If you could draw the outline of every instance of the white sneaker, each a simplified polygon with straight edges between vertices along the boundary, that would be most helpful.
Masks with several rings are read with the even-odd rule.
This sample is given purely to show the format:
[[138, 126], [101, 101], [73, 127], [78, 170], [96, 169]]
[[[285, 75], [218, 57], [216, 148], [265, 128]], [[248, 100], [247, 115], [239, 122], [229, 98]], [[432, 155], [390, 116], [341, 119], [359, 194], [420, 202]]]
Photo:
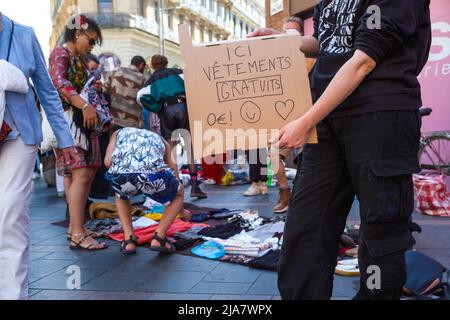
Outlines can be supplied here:
[[259, 186], [254, 185], [252, 184], [244, 194], [244, 196], [256, 196], [261, 194], [261, 190], [260, 190]]
[[206, 184], [211, 185], [215, 185], [216, 183], [217, 182], [213, 179], [208, 179], [203, 182]]

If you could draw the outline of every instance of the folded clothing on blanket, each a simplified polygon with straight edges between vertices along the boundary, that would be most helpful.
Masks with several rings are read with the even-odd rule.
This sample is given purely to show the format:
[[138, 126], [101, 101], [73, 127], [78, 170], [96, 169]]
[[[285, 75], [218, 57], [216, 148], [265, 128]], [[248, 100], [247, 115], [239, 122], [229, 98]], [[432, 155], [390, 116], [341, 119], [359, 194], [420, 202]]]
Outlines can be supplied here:
[[[95, 232], [99, 236], [106, 236], [112, 233], [122, 233], [123, 229], [119, 219], [105, 218], [107, 219], [103, 219], [91, 220], [85, 223], [85, 229]], [[158, 223], [149, 218], [143, 217], [138, 217], [134, 216], [132, 219], [132, 225], [135, 230], [151, 226], [159, 224]]]
[[227, 239], [241, 232], [242, 230], [239, 224], [240, 223], [233, 222], [232, 223], [228, 223], [211, 227], [207, 227], [198, 232], [199, 235], [214, 238]]
[[138, 217], [132, 224], [135, 229], [148, 227], [151, 226], [156, 225], [159, 223], [149, 218], [145, 217]]
[[246, 231], [240, 231], [242, 232], [230, 238], [224, 240], [219, 238], [203, 237], [206, 241], [212, 241], [222, 245], [224, 249], [227, 254], [233, 254], [244, 255], [252, 257], [259, 257], [265, 255], [268, 251], [278, 249], [279, 238], [271, 238], [267, 239], [263, 242], [258, 239], [252, 237], [247, 234]]
[[227, 209], [221, 209], [216, 211], [212, 211], [211, 214], [211, 218], [216, 219], [223, 219], [231, 217], [243, 211], [239, 210], [231, 211]]
[[197, 213], [199, 214], [192, 215], [191, 221], [194, 222], [202, 222], [210, 219], [210, 214], [208, 213]]
[[280, 250], [272, 250], [265, 254], [264, 256], [252, 259], [248, 262], [248, 266], [252, 268], [276, 271], [277, 269], [280, 256]]
[[225, 262], [230, 262], [243, 265], [247, 265], [253, 258], [248, 256], [242, 255], [230, 254], [226, 254], [221, 258], [218, 260]]
[[119, 230], [121, 232], [122, 228], [118, 219], [106, 218], [104, 219], [100, 219], [87, 221], [84, 226], [88, 230], [97, 233], [97, 235], [101, 236], [105, 236], [113, 232]]
[[284, 231], [285, 222], [283, 221], [279, 221], [274, 223], [269, 223], [258, 227], [253, 230], [247, 232], [248, 235], [261, 241], [265, 241], [267, 239], [274, 237], [275, 234], [282, 234]]
[[192, 239], [190, 240], [183, 239], [173, 242], [173, 244], [174, 246], [177, 251], [182, 251], [192, 247], [193, 246], [198, 244], [203, 240], [199, 239]]
[[219, 259], [225, 255], [225, 252], [222, 245], [212, 241], [207, 241], [199, 246], [195, 247], [191, 250], [191, 253], [206, 258], [215, 260]]
[[194, 225], [188, 230], [184, 232], [177, 232], [172, 235], [176, 238], [186, 240], [193, 240], [202, 239], [202, 236], [198, 234], [199, 232], [205, 228], [204, 226], [200, 225]]
[[[112, 203], [95, 203], [95, 202], [91, 204], [89, 208], [89, 212], [91, 220], [94, 220], [110, 218], [114, 219], [119, 218], [118, 211], [116, 205]], [[132, 211], [132, 215], [135, 216], [141, 216], [145, 215], [145, 211], [139, 208], [133, 208]]]
[[[163, 215], [163, 213], [151, 212], [149, 212], [147, 211], [144, 217], [151, 219], [154, 221], [158, 222], [162, 219]], [[181, 214], [177, 214], [177, 218], [182, 218], [182, 216]], [[194, 220], [193, 222], [195, 222]]]
[[221, 208], [221, 209], [206, 211], [208, 212], [200, 212], [192, 215], [192, 221], [195, 222], [201, 222], [205, 221], [209, 219], [217, 219], [217, 220], [221, 219], [225, 219], [233, 216], [238, 214], [243, 211], [237, 210], [239, 211], [229, 211], [231, 210], [225, 208]]
[[[209, 227], [205, 224], [196, 224], [178, 219], [177, 218], [167, 231], [166, 237], [172, 237], [175, 233], [179, 232], [183, 232], [188, 230], [194, 226], [199, 225], [197, 226]], [[140, 229], [135, 231], [135, 234], [138, 239], [138, 244], [140, 245], [151, 242], [151, 239], [155, 232], [157, 225], [153, 225], [145, 228]], [[110, 234], [109, 237], [110, 238], [117, 241], [124, 241], [124, 233], [116, 233], [114, 234]]]

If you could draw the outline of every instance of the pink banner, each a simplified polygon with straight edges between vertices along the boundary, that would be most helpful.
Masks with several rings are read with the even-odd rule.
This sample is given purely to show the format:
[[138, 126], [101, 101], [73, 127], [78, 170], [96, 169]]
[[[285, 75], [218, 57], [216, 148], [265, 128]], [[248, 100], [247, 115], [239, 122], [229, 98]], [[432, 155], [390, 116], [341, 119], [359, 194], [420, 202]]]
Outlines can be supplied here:
[[422, 130], [424, 132], [446, 130], [450, 130], [450, 85], [449, 81], [450, 71], [450, 1], [446, 0], [431, 0], [431, 9], [433, 36], [433, 41], [429, 60], [419, 77], [422, 88], [422, 92], [423, 106], [429, 107], [433, 109], [432, 115], [424, 119]]

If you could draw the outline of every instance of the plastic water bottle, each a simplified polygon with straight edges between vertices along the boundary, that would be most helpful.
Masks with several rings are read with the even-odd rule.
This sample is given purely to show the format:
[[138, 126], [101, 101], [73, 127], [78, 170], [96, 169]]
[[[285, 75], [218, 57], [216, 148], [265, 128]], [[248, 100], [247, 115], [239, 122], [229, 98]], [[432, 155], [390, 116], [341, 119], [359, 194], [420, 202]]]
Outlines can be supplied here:
[[274, 186], [273, 185], [273, 172], [270, 158], [268, 158], [267, 165], [267, 174], [268, 178], [267, 185], [270, 187]]

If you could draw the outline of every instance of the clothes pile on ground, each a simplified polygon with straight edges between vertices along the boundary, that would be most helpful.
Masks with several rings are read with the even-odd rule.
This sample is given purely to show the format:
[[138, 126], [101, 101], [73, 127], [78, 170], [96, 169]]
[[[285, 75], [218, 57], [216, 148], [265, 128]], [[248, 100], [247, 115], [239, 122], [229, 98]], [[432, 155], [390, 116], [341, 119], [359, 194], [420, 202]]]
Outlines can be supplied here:
[[[233, 221], [224, 224], [200, 230], [196, 229], [194, 237], [198, 238], [200, 235], [205, 242], [193, 248], [190, 253], [198, 256], [210, 259], [246, 265], [252, 268], [276, 271], [278, 266], [283, 238], [284, 224], [285, 226], [284, 217], [278, 217], [274, 219], [264, 219], [257, 216], [257, 212], [248, 210], [244, 210], [239, 215], [241, 219], [227, 219]], [[359, 271], [357, 259], [357, 254], [359, 239], [359, 225], [347, 225], [344, 233], [341, 237], [339, 248], [339, 255], [336, 273], [341, 275], [352, 276], [359, 275]]]
[[[284, 227], [284, 217], [278, 217], [271, 219], [261, 218], [256, 210], [238, 210], [232, 211], [224, 208], [207, 212], [199, 213], [207, 224], [215, 224], [205, 227], [195, 226], [185, 232], [178, 232], [173, 235], [175, 242], [174, 244], [176, 248], [180, 247], [183, 254], [193, 255], [209, 259], [235, 263], [246, 265], [255, 268], [275, 271], [277, 268]], [[188, 243], [193, 248], [187, 249]], [[192, 217], [196, 220], [196, 214]]]
[[[245, 265], [253, 268], [276, 271], [282, 246], [285, 217], [266, 218], [260, 217], [256, 210], [230, 210], [226, 208], [200, 208], [190, 204], [184, 204], [193, 214], [191, 221], [184, 221], [179, 214], [167, 232], [167, 236], [172, 242], [178, 253]], [[90, 206], [90, 215], [93, 220], [87, 222], [85, 227], [99, 235], [118, 241], [124, 241], [124, 234], [118, 215], [116, 205], [109, 203], [95, 203]], [[133, 208], [133, 225], [139, 245], [145, 245], [150, 243], [159, 222], [163, 216], [164, 205], [147, 198], [142, 207]], [[359, 274], [357, 254], [359, 239], [359, 225], [347, 225], [339, 243], [338, 262], [336, 269], [336, 273], [341, 275], [354, 276]]]
[[[91, 203], [89, 210], [91, 220], [85, 223], [85, 228], [97, 234], [97, 236], [108, 238], [118, 241], [123, 241], [124, 237], [123, 229], [118, 214], [116, 205], [109, 203]], [[142, 245], [150, 243], [152, 238], [159, 223], [163, 216], [164, 209], [164, 205], [147, 198], [142, 207], [136, 207], [132, 208], [132, 223], [135, 233], [138, 238], [138, 244]], [[209, 224], [196, 223], [196, 221], [183, 221], [181, 212], [167, 232], [167, 236], [171, 237], [176, 233], [182, 233], [192, 229], [210, 227]], [[189, 209], [197, 216], [205, 216], [209, 219], [213, 218], [222, 219], [234, 214], [230, 210], [223, 209], [201, 208], [194, 205], [184, 205]], [[189, 248], [196, 243], [191, 241], [183, 244], [179, 242], [175, 247], [179, 249], [184, 248]]]
[[[359, 225], [348, 224], [345, 228], [344, 232], [341, 236], [339, 244], [338, 260], [337, 264], [335, 268], [335, 273], [342, 276], [359, 276], [360, 274], [358, 258], [359, 234]], [[409, 224], [409, 231], [412, 235], [414, 232], [421, 233], [422, 229], [419, 225], [411, 220]], [[411, 246], [409, 249], [413, 249]]]
[[337, 264], [335, 268], [335, 274], [343, 276], [359, 276], [360, 272], [359, 269], [358, 256], [359, 234], [359, 225], [347, 224], [345, 228], [343, 233], [340, 238], [339, 244]]
[[[112, 203], [94, 202], [89, 205], [89, 214], [91, 220], [100, 220], [109, 218], [112, 219], [118, 219], [119, 217], [117, 208], [115, 204]], [[141, 208], [132, 208], [132, 216], [140, 216], [144, 215], [144, 210]]]

